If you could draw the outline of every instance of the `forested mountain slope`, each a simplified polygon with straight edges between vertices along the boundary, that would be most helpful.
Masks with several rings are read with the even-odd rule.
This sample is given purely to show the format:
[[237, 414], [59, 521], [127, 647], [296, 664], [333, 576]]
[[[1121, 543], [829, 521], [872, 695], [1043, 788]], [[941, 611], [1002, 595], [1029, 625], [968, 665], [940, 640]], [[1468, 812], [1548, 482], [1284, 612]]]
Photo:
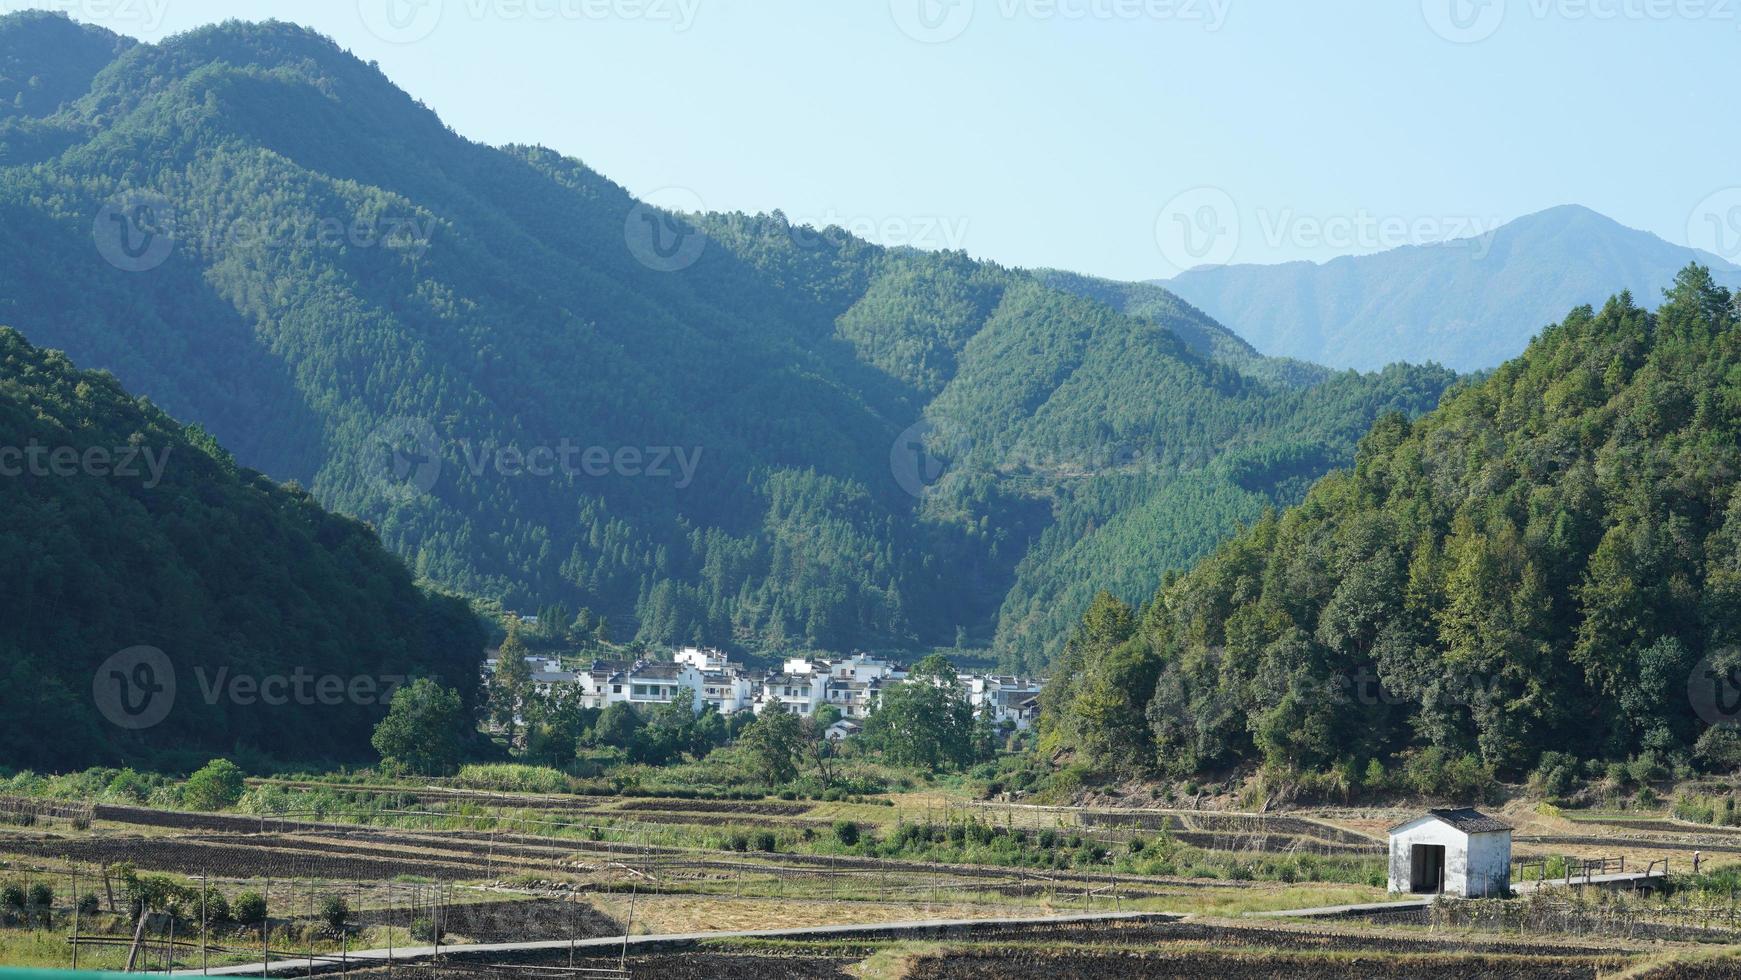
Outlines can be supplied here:
[[[878, 248], [838, 231], [793, 228], [779, 215], [677, 216], [651, 209], [579, 162], [537, 147], [490, 148], [463, 140], [371, 66], [294, 25], [230, 23], [119, 52], [64, 109], [0, 131], [0, 319], [147, 394], [177, 417], [204, 424], [248, 466], [305, 484], [327, 506], [369, 521], [420, 576], [527, 611], [556, 603], [605, 615], [616, 638], [724, 643], [753, 649], [887, 647], [993, 640], [1012, 662], [1042, 663], [1090, 595], [1105, 555], [1125, 556], [1117, 585], [1139, 596], [1270, 503], [1294, 499], [1306, 480], [1348, 460], [1354, 437], [1383, 411], [1429, 409], [1450, 377], [1436, 368], [1337, 376], [1312, 389], [1286, 390], [1252, 379], [1180, 338], [1208, 329], [1193, 312], [1131, 316], [1018, 271], [954, 255]], [[65, 31], [46, 20], [1, 20], [0, 45], [54, 47]]]
[[1230, 365], [1252, 378], [1284, 386], [1303, 387], [1321, 382], [1334, 373], [1331, 369], [1303, 361], [1263, 355], [1246, 340], [1169, 291], [1151, 283], [1120, 282], [1055, 270], [1043, 270], [1036, 274], [1047, 286], [1094, 299], [1128, 314], [1164, 324], [1201, 355]]
[[[474, 698], [483, 630], [463, 600], [424, 594], [366, 526], [325, 512], [307, 494], [239, 466], [201, 429], [184, 429], [145, 400], [132, 398], [107, 374], [76, 371], [62, 354], [31, 347], [16, 331], [0, 328], [0, 542], [0, 588], [8, 612], [0, 618], [0, 685], [10, 692], [0, 718], [0, 764], [48, 770], [156, 758], [174, 765], [236, 750], [303, 759], [371, 759], [369, 738], [392, 678], [432, 676]], [[288, 704], [261, 700], [262, 689], [233, 698], [232, 678], [294, 677], [310, 677], [304, 696], [285, 688]], [[340, 677], [344, 692], [334, 701], [312, 679]]]
[[1046, 702], [1051, 745], [1077, 747], [1102, 767], [1196, 773], [1256, 760], [1289, 771], [1341, 770], [1357, 782], [1372, 764], [1425, 748], [1472, 758], [1502, 775], [1526, 772], [1549, 750], [1587, 758], [1687, 758], [1713, 725], [1740, 722], [1741, 560], [1741, 333], [1736, 302], [1701, 266], [1684, 270], [1654, 314], [1623, 293], [1596, 310], [1579, 307], [1485, 381], [1449, 394], [1440, 408], [1415, 421], [1387, 416], [1362, 440], [1354, 469], [1322, 479], [1299, 506], [1262, 520], [1165, 589], [1136, 617], [1104, 598], [1078, 629]]

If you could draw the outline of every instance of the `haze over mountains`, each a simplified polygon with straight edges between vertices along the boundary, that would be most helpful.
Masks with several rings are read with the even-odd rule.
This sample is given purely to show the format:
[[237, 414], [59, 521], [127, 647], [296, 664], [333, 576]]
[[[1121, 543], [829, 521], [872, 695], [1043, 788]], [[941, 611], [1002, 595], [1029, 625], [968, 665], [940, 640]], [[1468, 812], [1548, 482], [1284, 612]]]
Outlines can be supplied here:
[[1160, 283], [1233, 330], [1264, 354], [1359, 370], [1374, 369], [1396, 361], [1442, 364], [1461, 372], [1489, 369], [1521, 353], [1532, 338], [1574, 306], [1600, 303], [1618, 290], [1630, 290], [1640, 303], [1652, 303], [1688, 263], [1707, 264], [1719, 284], [1741, 285], [1741, 268], [1711, 254], [1670, 243], [1650, 233], [1633, 230], [1582, 206], [1563, 206], [1518, 219], [1486, 236], [1314, 263], [1203, 267]]
[[1351, 460], [1354, 442], [1382, 412], [1429, 410], [1453, 377], [1436, 367], [1335, 374], [1265, 359], [1198, 312], [1148, 287], [1113, 305], [1093, 282], [1009, 269], [958, 254], [882, 249], [845, 234], [794, 228], [779, 214], [675, 217], [649, 208], [580, 162], [537, 147], [491, 148], [466, 141], [382, 75], [322, 37], [292, 25], [229, 23], [144, 46], [46, 14], [0, 19], [0, 203], [0, 321], [88, 368], [105, 368], [181, 420], [201, 423], [246, 466], [307, 486], [322, 504], [368, 521], [420, 577], [524, 611], [559, 603], [604, 614], [618, 639], [725, 643], [752, 651], [993, 643], [1010, 665], [1042, 666], [1098, 586], [1137, 599], [1267, 507], [1297, 499], [1314, 478]]

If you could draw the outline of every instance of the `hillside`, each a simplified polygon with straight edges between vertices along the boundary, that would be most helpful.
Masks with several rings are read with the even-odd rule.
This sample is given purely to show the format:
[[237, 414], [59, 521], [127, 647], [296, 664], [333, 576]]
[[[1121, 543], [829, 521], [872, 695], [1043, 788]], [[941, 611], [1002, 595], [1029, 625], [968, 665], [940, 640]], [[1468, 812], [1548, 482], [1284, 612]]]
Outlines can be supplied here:
[[[366, 526], [324, 512], [309, 495], [239, 466], [200, 429], [184, 428], [104, 374], [76, 371], [62, 354], [33, 348], [16, 331], [0, 328], [0, 448], [0, 523], [8, 529], [0, 546], [0, 586], [11, 612], [0, 620], [0, 685], [30, 696], [10, 698], [0, 720], [3, 765], [51, 770], [150, 759], [176, 764], [234, 751], [308, 760], [372, 759], [369, 734], [385, 710], [377, 694], [352, 704], [350, 679], [434, 676], [472, 697], [484, 634], [464, 602], [424, 594]], [[294, 676], [343, 678], [347, 693], [333, 703], [307, 684], [309, 703], [290, 689], [288, 705], [231, 696], [230, 677]], [[134, 686], [113, 694], [116, 669]], [[123, 696], [139, 714], [114, 714]]]
[[1690, 267], [1653, 314], [1622, 293], [1598, 309], [1579, 307], [1479, 385], [1462, 387], [1422, 419], [1386, 417], [1362, 440], [1355, 468], [1320, 480], [1301, 505], [1260, 521], [1169, 587], [1137, 616], [1104, 597], [1079, 627], [1065, 660], [1079, 668], [1046, 694], [1050, 745], [1077, 747], [1103, 767], [1195, 773], [1260, 761], [1282, 771], [1338, 771], [1345, 787], [1427, 749], [1513, 777], [1530, 771], [1547, 751], [1609, 761], [1643, 756], [1659, 766], [1717, 753], [1704, 739], [1711, 726], [1737, 722], [1734, 645], [1741, 632], [1741, 332], [1736, 301], [1700, 267]]
[[[1120, 583], [1139, 596], [1269, 504], [1295, 499], [1308, 479], [1349, 460], [1355, 438], [1382, 411], [1429, 409], [1450, 378], [1439, 369], [1332, 378], [1319, 389], [1274, 387], [1191, 345], [1209, 326], [1185, 307], [1136, 316], [966, 255], [881, 249], [842, 233], [793, 228], [779, 214], [679, 216], [653, 210], [580, 162], [539, 147], [492, 148], [465, 141], [373, 67], [294, 25], [232, 23], [121, 51], [71, 104], [23, 129], [0, 131], [0, 316], [208, 429], [246, 465], [305, 484], [324, 505], [367, 521], [423, 577], [527, 611], [556, 605], [603, 614], [615, 639], [720, 643], [753, 650], [887, 648], [993, 641], [1010, 663], [1042, 663], [1092, 593], [1092, 555], [1129, 555]], [[1200, 501], [1163, 536], [1140, 543], [1120, 517], [1166, 498]], [[64, 41], [35, 21], [1, 20], [0, 40], [50, 47]]]
[[1308, 387], [1323, 381], [1336, 372], [1319, 365], [1285, 358], [1265, 356], [1244, 339], [1168, 290], [1152, 283], [1129, 283], [1046, 269], [1036, 274], [1047, 286], [1093, 299], [1130, 315], [1164, 324], [1201, 356], [1224, 363], [1257, 380], [1288, 387]]
[[1569, 308], [1598, 302], [1619, 288], [1640, 296], [1657, 296], [1689, 262], [1704, 263], [1725, 286], [1741, 286], [1741, 268], [1710, 255], [1623, 226], [1587, 208], [1566, 206], [1524, 217], [1496, 229], [1491, 236], [1312, 263], [1210, 267], [1184, 273], [1161, 284], [1220, 321], [1266, 354], [1367, 371], [1396, 361], [1441, 363], [1462, 372], [1489, 369], [1522, 352], [1531, 338]]

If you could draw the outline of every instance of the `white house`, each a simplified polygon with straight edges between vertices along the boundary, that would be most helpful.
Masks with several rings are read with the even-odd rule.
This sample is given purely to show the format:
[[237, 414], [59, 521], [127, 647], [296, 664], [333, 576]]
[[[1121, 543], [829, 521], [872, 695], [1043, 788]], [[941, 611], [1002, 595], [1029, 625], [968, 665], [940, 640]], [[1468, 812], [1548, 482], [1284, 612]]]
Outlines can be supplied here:
[[1023, 704], [1030, 699], [1037, 698], [1044, 685], [1041, 681], [1011, 676], [986, 676], [966, 675], [961, 678], [969, 700], [977, 715], [987, 717], [995, 724], [1009, 723], [1019, 730], [1030, 727], [1031, 719], [1022, 710]]
[[629, 703], [637, 707], [649, 707], [669, 703], [677, 697], [680, 690], [685, 688], [692, 692], [692, 705], [698, 713], [704, 704], [704, 690], [703, 675], [690, 664], [660, 663], [637, 661], [624, 675]]
[[758, 715], [770, 704], [779, 703], [790, 713], [802, 716], [808, 716], [825, 701], [830, 675], [826, 672], [810, 672], [806, 673], [781, 673], [769, 675], [763, 682], [761, 692], [754, 709]]
[[626, 673], [634, 665], [623, 661], [595, 660], [587, 670], [579, 672], [578, 681], [581, 687], [583, 707], [602, 709], [613, 703], [629, 700]]
[[1441, 894], [1466, 898], [1494, 897], [1508, 895], [1511, 865], [1512, 826], [1471, 808], [1431, 809], [1424, 815], [1390, 828], [1389, 891], [1394, 893]]
[[688, 647], [676, 651], [673, 657], [674, 662], [691, 666], [704, 674], [725, 672], [731, 669], [732, 665], [727, 655], [722, 651], [711, 648], [702, 648]]
[[703, 672], [702, 680], [701, 702], [712, 706], [720, 715], [728, 715], [752, 708], [760, 685], [750, 677], [735, 670], [717, 672]]
[[578, 683], [579, 673], [545, 667], [533, 670], [530, 676], [535, 689], [541, 694], [548, 694], [557, 687], [564, 687]]
[[582, 706], [601, 709], [617, 703], [628, 703], [640, 709], [670, 703], [684, 687], [693, 692], [693, 704], [698, 713], [705, 704], [715, 700], [706, 693], [708, 686], [704, 674], [690, 663], [627, 662], [598, 660], [573, 677], [582, 692]]
[[831, 725], [825, 732], [825, 737], [831, 741], [841, 741], [859, 735], [862, 731], [862, 726], [856, 722], [843, 719]]
[[906, 668], [900, 664], [878, 658], [862, 653], [855, 653], [849, 658], [832, 661], [828, 666], [829, 672], [836, 680], [866, 682], [884, 680], [898, 680], [906, 678]]
[[837, 675], [829, 678], [826, 684], [825, 701], [839, 709], [843, 717], [849, 719], [862, 719], [868, 717], [878, 701], [883, 684], [882, 679], [874, 677], [868, 680], [857, 680], [843, 679]]

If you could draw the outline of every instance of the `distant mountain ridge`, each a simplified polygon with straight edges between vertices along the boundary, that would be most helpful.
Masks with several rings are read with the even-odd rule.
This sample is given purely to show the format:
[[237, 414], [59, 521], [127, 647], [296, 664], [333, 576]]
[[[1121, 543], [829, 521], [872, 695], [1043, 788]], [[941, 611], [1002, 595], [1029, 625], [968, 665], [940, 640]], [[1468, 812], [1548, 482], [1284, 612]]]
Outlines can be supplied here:
[[1653, 303], [1688, 264], [1706, 264], [1719, 284], [1741, 286], [1741, 269], [1717, 256], [1626, 227], [1590, 209], [1574, 205], [1555, 208], [1514, 220], [1486, 236], [1312, 263], [1203, 267], [1159, 283], [1216, 319], [1267, 355], [1299, 359], [1338, 368], [1372, 370], [1394, 362], [1438, 363], [1462, 372], [1489, 369], [1522, 352], [1531, 338], [1574, 306], [1600, 303], [1617, 288], [1631, 292], [1640, 303]]

